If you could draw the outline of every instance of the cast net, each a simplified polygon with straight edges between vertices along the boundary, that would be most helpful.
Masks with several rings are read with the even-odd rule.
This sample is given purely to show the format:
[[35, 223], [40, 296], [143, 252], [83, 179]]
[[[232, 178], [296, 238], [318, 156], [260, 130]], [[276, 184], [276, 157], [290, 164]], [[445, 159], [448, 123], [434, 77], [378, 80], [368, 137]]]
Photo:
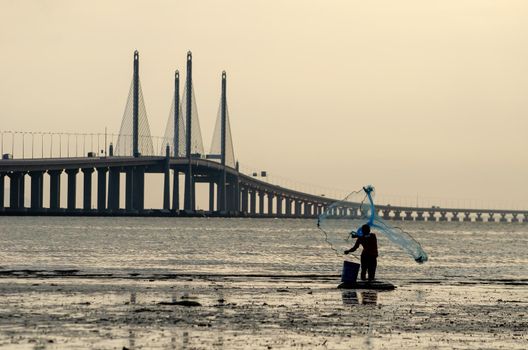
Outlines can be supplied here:
[[374, 201], [375, 192], [373, 186], [365, 186], [360, 190], [352, 192], [342, 200], [330, 204], [326, 209], [318, 218], [318, 226], [324, 234], [327, 243], [337, 256], [344, 257], [344, 251], [352, 246], [355, 242], [355, 238], [362, 236], [361, 225], [368, 224], [371, 228], [372, 232], [382, 234], [413, 258], [417, 263], [422, 263], [428, 260], [428, 256], [419, 243], [407, 232], [398, 227], [394, 227], [378, 216]]

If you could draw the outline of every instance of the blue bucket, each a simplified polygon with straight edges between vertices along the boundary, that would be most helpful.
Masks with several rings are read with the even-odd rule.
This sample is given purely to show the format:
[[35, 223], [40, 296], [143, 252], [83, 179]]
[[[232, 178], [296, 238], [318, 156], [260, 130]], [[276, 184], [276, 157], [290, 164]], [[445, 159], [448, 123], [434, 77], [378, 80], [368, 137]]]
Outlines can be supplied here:
[[344, 261], [342, 273], [341, 277], [341, 281], [344, 283], [354, 283], [356, 282], [360, 267], [360, 264], [348, 261]]

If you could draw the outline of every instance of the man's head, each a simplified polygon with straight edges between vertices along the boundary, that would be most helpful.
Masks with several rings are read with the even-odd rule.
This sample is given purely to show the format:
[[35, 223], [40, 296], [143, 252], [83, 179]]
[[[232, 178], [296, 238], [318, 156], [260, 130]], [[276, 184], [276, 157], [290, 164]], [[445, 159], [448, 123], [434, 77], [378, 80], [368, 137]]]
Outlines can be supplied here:
[[362, 224], [361, 230], [364, 235], [369, 235], [370, 233], [370, 226], [368, 224], [364, 224], [363, 226]]

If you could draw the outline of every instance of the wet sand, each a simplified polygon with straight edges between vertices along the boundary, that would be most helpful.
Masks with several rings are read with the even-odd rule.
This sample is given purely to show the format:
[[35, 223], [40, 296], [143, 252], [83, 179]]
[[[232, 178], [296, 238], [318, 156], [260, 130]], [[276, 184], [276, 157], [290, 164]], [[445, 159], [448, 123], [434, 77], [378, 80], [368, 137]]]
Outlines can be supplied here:
[[74, 271], [4, 271], [0, 276], [0, 348], [19, 349], [96, 348], [101, 349], [202, 349], [213, 348], [236, 349], [318, 348], [325, 349], [433, 348], [442, 349], [525, 349], [528, 345], [528, 280], [484, 280], [465, 283], [440, 280], [391, 280], [398, 288], [394, 291], [338, 290], [339, 278], [334, 275], [298, 275], [282, 276], [188, 274], [184, 275], [89, 275]]

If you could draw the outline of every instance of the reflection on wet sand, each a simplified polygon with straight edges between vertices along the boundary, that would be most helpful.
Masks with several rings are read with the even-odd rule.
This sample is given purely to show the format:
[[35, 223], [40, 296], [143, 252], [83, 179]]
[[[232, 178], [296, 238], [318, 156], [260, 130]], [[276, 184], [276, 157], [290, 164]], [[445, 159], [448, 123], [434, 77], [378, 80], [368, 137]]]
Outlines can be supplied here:
[[[216, 301], [217, 313], [215, 317], [218, 325], [215, 327], [217, 338], [211, 338], [213, 348], [218, 349], [224, 349], [224, 332], [226, 328], [224, 324], [225, 307], [229, 306], [225, 302], [224, 294], [222, 290], [218, 290]], [[170, 349], [194, 349], [193, 343], [192, 345], [190, 332], [186, 330], [178, 330], [177, 328], [173, 328], [170, 337]], [[172, 303], [176, 303], [177, 301], [189, 299], [196, 299], [198, 298], [190, 293], [188, 285], [184, 285], [179, 291], [174, 290], [169, 293]], [[141, 344], [137, 344], [138, 337], [141, 338], [141, 332], [131, 326], [128, 328], [128, 344], [122, 348], [124, 349], [131, 350], [139, 348], [143, 348]], [[128, 311], [132, 313], [137, 312], [137, 307], [142, 304], [136, 302], [140, 293], [134, 290], [130, 292], [129, 301], [124, 303], [127, 305], [134, 305], [136, 308], [130, 308]]]
[[348, 290], [342, 290], [342, 300], [344, 305], [377, 305], [378, 296], [378, 292], [370, 290], [366, 291]]
[[129, 339], [128, 346], [129, 344], [128, 348], [131, 349], [135, 349], [136, 343], [136, 334], [133, 328], [130, 328], [129, 330], [129, 334], [128, 341]]
[[[392, 292], [365, 290], [340, 290], [335, 288], [335, 281], [248, 278], [244, 279], [214, 278], [208, 276], [195, 278], [190, 284], [188, 280], [118, 280], [57, 278], [53, 279], [0, 278], [0, 348], [79, 348], [122, 349], [162, 348], [167, 349], [223, 348], [228, 349], [267, 348], [321, 348], [349, 349], [352, 342], [365, 348], [426, 348], [433, 344], [440, 344], [447, 349], [453, 343], [462, 348], [481, 348], [492, 343], [494, 348], [524, 349], [526, 323], [523, 317], [526, 304], [526, 288], [500, 284], [467, 287], [449, 284], [407, 284]], [[484, 313], [494, 317], [481, 317]]]

